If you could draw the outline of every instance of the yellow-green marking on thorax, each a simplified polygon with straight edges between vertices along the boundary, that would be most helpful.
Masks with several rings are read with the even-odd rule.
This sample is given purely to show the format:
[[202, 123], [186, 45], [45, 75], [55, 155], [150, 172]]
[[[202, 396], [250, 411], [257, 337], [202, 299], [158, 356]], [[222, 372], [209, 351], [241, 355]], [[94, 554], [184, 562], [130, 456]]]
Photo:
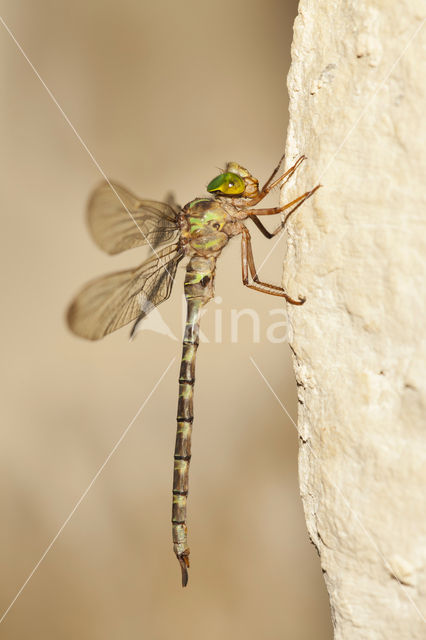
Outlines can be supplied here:
[[225, 216], [222, 210], [209, 209], [203, 213], [201, 217], [189, 216], [190, 230], [191, 234], [198, 230], [200, 230], [209, 226], [216, 230], [221, 230], [225, 222]]
[[228, 237], [223, 229], [229, 217], [227, 213], [217, 201], [212, 199], [196, 199], [187, 205], [186, 210], [186, 214], [191, 246], [198, 251], [212, 251], [220, 250], [228, 242]]

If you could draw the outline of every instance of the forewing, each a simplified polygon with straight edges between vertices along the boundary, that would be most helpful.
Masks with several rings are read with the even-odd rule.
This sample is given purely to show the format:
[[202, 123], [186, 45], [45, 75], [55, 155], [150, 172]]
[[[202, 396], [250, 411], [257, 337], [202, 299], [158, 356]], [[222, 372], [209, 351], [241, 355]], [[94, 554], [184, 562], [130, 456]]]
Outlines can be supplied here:
[[69, 307], [67, 314], [68, 327], [76, 334], [81, 337], [92, 340], [97, 340], [136, 319], [140, 320], [154, 308], [170, 296], [178, 263], [183, 258], [184, 252], [177, 243], [159, 251], [137, 268], [113, 273], [99, 278], [88, 283], [76, 297]]
[[154, 248], [160, 245], [171, 242], [175, 239], [179, 229], [177, 218], [177, 211], [167, 203], [139, 199], [119, 184], [104, 182], [93, 192], [88, 205], [88, 224], [93, 239], [100, 248], [110, 254], [116, 254], [128, 249], [147, 244]]

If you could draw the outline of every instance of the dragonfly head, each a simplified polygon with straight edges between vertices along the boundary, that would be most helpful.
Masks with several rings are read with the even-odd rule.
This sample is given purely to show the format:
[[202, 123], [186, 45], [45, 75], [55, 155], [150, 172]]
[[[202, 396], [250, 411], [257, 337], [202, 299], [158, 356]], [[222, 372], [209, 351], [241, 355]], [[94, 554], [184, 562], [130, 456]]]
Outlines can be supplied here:
[[245, 187], [244, 181], [238, 174], [230, 172], [225, 172], [216, 177], [208, 184], [207, 191], [211, 193], [215, 192], [219, 192], [230, 196], [243, 194]]
[[225, 172], [219, 175], [210, 182], [206, 189], [211, 193], [218, 192], [226, 196], [239, 196], [242, 198], [252, 198], [258, 194], [258, 182], [250, 173], [247, 169], [235, 162], [228, 162], [226, 166]]

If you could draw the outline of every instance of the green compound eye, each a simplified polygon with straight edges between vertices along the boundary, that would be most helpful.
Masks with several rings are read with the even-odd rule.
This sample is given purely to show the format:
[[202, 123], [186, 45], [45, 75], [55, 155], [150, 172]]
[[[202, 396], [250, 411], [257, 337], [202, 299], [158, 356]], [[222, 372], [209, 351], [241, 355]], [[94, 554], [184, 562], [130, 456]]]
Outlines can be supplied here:
[[243, 180], [239, 175], [229, 172], [221, 174], [212, 180], [207, 187], [207, 191], [211, 193], [212, 192], [219, 191], [226, 195], [238, 195], [243, 193], [245, 189], [245, 184]]

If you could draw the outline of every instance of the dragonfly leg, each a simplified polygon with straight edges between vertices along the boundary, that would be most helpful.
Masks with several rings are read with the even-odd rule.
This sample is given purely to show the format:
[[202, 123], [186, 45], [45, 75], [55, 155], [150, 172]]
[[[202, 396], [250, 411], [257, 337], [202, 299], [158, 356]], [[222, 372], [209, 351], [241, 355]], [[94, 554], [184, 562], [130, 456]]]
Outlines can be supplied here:
[[286, 172], [273, 182], [271, 182], [280, 168], [284, 155], [283, 155], [280, 162], [274, 170], [272, 174], [260, 191], [250, 202], [250, 206], [253, 206], [257, 204], [272, 190], [282, 181], [282, 185], [286, 184], [296, 170], [300, 165], [307, 157], [303, 155], [298, 159], [293, 166], [289, 168]]
[[278, 172], [285, 157], [285, 152], [281, 157], [278, 164], [277, 165], [268, 179], [263, 186], [261, 191], [259, 193], [263, 193], [268, 187]]
[[307, 192], [301, 196], [302, 200], [297, 199], [288, 205], [285, 205], [284, 209], [289, 206], [295, 202], [297, 203], [287, 214], [285, 218], [276, 229], [271, 232], [267, 229], [257, 217], [254, 213], [250, 213], [250, 218], [255, 224], [261, 232], [266, 238], [270, 239], [279, 233], [284, 227], [291, 214], [299, 208], [303, 203], [307, 199], [322, 185], [319, 185], [309, 192]]
[[[295, 300], [288, 295], [282, 287], [266, 283], [259, 280], [255, 267], [251, 243], [251, 237], [248, 229], [244, 226], [242, 233], [242, 274], [243, 284], [248, 287], [257, 291], [283, 297], [290, 303], [296, 305], [301, 305], [305, 302], [305, 298], [299, 297], [299, 299]], [[249, 271], [253, 282], [249, 283]]]
[[251, 215], [250, 218], [255, 224], [261, 232], [267, 239], [271, 239], [273, 237], [283, 228], [283, 224], [281, 223], [279, 227], [272, 232], [269, 231], [255, 215]]
[[[280, 207], [276, 207], [261, 209], [249, 209], [244, 212], [249, 216], [268, 215], [272, 215], [280, 213], [293, 206], [296, 205], [287, 215], [281, 226], [278, 228], [282, 228], [285, 224], [289, 216], [310, 197], [323, 185], [318, 185], [311, 190], [306, 192], [297, 198], [286, 204]], [[279, 232], [275, 231], [274, 235]]]

